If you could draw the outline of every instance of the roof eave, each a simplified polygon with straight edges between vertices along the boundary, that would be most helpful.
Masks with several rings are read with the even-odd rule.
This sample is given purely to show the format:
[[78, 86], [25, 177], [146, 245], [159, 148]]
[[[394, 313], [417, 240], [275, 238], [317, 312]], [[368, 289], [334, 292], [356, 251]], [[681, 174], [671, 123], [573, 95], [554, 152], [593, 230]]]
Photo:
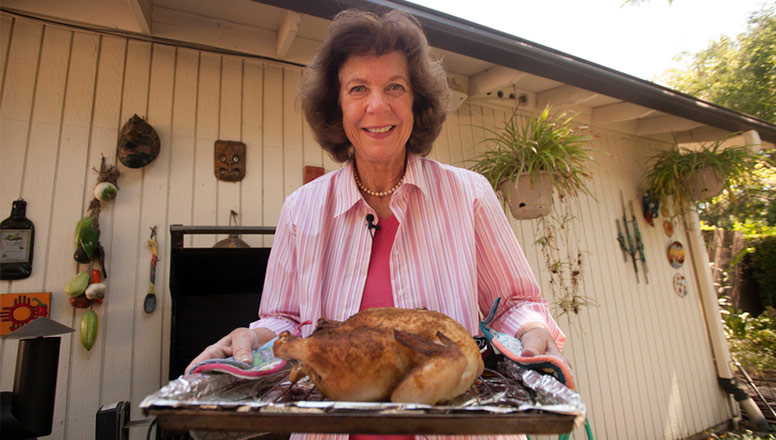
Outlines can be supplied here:
[[441, 49], [469, 56], [578, 87], [657, 110], [662, 112], [733, 132], [738, 131], [756, 130], [763, 141], [776, 143], [776, 126], [756, 118], [626, 74], [484, 26], [401, 0], [252, 0], [322, 18], [330, 19], [343, 9], [356, 8], [376, 11], [388, 9], [399, 9], [409, 12], [419, 19], [432, 45]]

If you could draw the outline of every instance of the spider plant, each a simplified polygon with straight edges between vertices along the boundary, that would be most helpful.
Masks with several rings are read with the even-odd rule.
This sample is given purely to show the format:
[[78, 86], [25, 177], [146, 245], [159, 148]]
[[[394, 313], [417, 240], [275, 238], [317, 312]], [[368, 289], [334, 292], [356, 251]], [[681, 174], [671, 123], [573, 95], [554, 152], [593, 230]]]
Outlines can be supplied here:
[[592, 137], [575, 133], [572, 123], [574, 117], [565, 111], [557, 114], [552, 114], [551, 107], [547, 106], [542, 110], [527, 117], [518, 117], [516, 108], [501, 131], [480, 127], [491, 135], [479, 143], [495, 144], [494, 148], [490, 149], [474, 159], [471, 169], [484, 175], [497, 192], [503, 182], [510, 181], [517, 185], [519, 176], [525, 173], [530, 174], [530, 182], [536, 182], [538, 174], [546, 171], [554, 188], [561, 194], [575, 197], [581, 192], [592, 196], [586, 184], [591, 177], [587, 169], [591, 151], [589, 147]]
[[641, 185], [642, 189], [649, 192], [652, 198], [661, 204], [666, 204], [671, 198], [674, 216], [682, 215], [686, 208], [698, 202], [696, 194], [696, 181], [702, 171], [710, 168], [722, 182], [722, 188], [729, 189], [733, 186], [745, 187], [746, 180], [753, 178], [756, 165], [761, 162], [771, 167], [775, 166], [766, 156], [753, 151], [746, 146], [721, 147], [730, 137], [702, 145], [698, 150], [680, 147], [675, 143], [671, 149], [660, 152], [647, 160], [647, 171], [643, 176]]

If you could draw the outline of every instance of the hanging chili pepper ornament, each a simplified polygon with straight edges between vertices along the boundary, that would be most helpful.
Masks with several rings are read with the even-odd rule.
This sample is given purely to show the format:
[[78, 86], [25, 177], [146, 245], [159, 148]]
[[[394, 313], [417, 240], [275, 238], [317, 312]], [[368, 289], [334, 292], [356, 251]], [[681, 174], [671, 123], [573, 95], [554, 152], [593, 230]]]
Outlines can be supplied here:
[[148, 243], [152, 251], [152, 255], [150, 267], [150, 278], [149, 291], [145, 298], [144, 305], [144, 309], [145, 313], [150, 314], [155, 310], [157, 301], [156, 302], [155, 289], [155, 281], [156, 267], [158, 259], [158, 244], [156, 238], [156, 228], [155, 226], [151, 228], [151, 235]]

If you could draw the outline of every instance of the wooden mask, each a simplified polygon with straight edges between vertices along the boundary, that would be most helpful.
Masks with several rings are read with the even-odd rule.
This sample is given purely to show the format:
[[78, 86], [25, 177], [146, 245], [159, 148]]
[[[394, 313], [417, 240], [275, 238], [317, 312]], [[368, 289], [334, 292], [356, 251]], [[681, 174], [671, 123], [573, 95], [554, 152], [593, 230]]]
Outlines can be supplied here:
[[155, 129], [144, 120], [135, 114], [127, 122], [122, 128], [119, 138], [117, 149], [117, 157], [121, 163], [130, 168], [140, 168], [145, 166], [151, 162], [159, 155], [160, 149], [160, 139]]
[[244, 178], [246, 170], [245, 158], [246, 154], [246, 145], [241, 142], [219, 140], [215, 142], [214, 171], [216, 178], [221, 181], [236, 182], [240, 181]]

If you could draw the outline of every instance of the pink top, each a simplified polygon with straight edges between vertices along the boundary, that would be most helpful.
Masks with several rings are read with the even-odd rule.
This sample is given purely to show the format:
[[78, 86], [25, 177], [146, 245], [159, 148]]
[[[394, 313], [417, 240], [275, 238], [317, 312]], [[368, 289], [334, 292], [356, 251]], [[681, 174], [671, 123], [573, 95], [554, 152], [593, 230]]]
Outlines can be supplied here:
[[[502, 302], [492, 329], [514, 335], [525, 323], [538, 322], [546, 326], [561, 349], [565, 338], [553, 319], [501, 205], [488, 181], [480, 174], [409, 154], [404, 182], [391, 196], [390, 207], [398, 226], [389, 257], [391, 292], [394, 306], [402, 308], [425, 308], [443, 313], [458, 321], [473, 335], [479, 334], [480, 313], [485, 317], [496, 298], [501, 296]], [[365, 215], [376, 213], [363, 199], [354, 181], [353, 162], [306, 184], [287, 197], [280, 214], [268, 265], [258, 319], [250, 327], [265, 327], [277, 333], [296, 328], [301, 321], [315, 322], [322, 317], [343, 321], [361, 309], [373, 246]], [[327, 435], [311, 434], [307, 439], [347, 440], [347, 434]], [[312, 333], [314, 325], [302, 326], [303, 337]], [[430, 439], [446, 437], [429, 435], [415, 437]], [[475, 438], [492, 439], [498, 436], [483, 435]]]
[[[394, 215], [379, 222], [381, 229], [374, 231], [374, 238], [365, 287], [361, 303], [360, 310], [378, 307], [393, 307], [393, 303], [389, 263], [390, 259], [390, 253], [399, 224]], [[411, 440], [415, 437], [411, 435], [373, 435], [351, 434], [348, 440]]]
[[394, 307], [390, 273], [390, 253], [399, 224], [394, 215], [379, 222], [380, 230], [374, 230], [374, 237], [368, 271], [364, 290], [359, 310], [380, 307]]

